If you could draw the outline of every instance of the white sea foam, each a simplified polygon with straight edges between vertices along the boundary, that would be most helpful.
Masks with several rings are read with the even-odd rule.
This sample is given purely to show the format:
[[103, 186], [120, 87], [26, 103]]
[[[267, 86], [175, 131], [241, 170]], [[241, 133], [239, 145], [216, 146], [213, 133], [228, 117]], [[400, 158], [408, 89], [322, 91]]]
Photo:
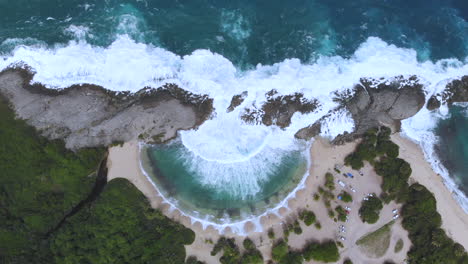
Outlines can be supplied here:
[[[72, 41], [66, 45], [53, 47], [21, 45], [15, 48], [11, 54], [3, 55], [0, 61], [0, 70], [14, 63], [23, 62], [31, 67], [37, 72], [32, 81], [42, 83], [51, 88], [61, 88], [80, 83], [90, 83], [102, 86], [115, 91], [136, 91], [146, 86], [157, 87], [167, 83], [174, 83], [189, 91], [200, 94], [207, 94], [214, 99], [215, 116], [195, 130], [181, 132], [181, 138], [184, 145], [198, 157], [221, 164], [230, 164], [251, 159], [264, 150], [296, 149], [293, 134], [299, 129], [309, 125], [329, 113], [334, 113], [322, 121], [323, 128], [322, 135], [332, 137], [353, 129], [354, 124], [348, 113], [343, 110], [332, 112], [338, 105], [333, 100], [334, 92], [351, 88], [363, 77], [388, 78], [398, 75], [408, 76], [416, 74], [424, 85], [427, 96], [442, 91], [448, 81], [468, 74], [468, 60], [447, 59], [434, 62], [418, 62], [416, 51], [409, 49], [405, 49], [390, 45], [378, 38], [372, 37], [363, 42], [350, 58], [321, 56], [311, 63], [303, 64], [297, 59], [287, 59], [272, 65], [258, 65], [251, 70], [240, 71], [225, 57], [207, 50], [196, 50], [192, 54], [181, 57], [164, 49], [136, 42], [126, 35], [122, 35], [109, 46], [105, 48], [92, 46], [84, 41]], [[320, 105], [314, 112], [307, 114], [295, 114], [289, 127], [283, 130], [275, 126], [252, 125], [246, 124], [239, 118], [244, 107], [260, 106], [266, 99], [264, 94], [275, 88], [280, 95], [303, 93], [306, 98], [319, 100]], [[424, 144], [433, 145], [435, 140], [429, 126], [435, 119], [428, 120], [429, 114], [422, 110], [419, 114], [403, 123], [403, 130], [408, 136], [422, 144], [428, 159], [436, 168], [435, 161]], [[225, 112], [233, 95], [239, 94], [244, 91], [249, 91], [243, 104], [230, 113]], [[225, 181], [211, 177], [204, 179], [209, 184], [225, 184]], [[253, 184], [251, 192], [256, 190]], [[422, 125], [427, 128], [418, 129]]]

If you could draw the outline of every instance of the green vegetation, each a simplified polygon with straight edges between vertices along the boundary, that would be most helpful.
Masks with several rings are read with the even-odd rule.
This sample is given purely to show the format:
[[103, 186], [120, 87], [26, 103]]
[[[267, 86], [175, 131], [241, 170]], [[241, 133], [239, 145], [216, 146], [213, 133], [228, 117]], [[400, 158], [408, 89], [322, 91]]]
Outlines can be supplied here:
[[319, 231], [321, 228], [321, 223], [317, 221], [314, 225]]
[[240, 263], [251, 264], [262, 264], [263, 262], [263, 258], [260, 252], [256, 247], [252, 240], [248, 238], [244, 239], [243, 244], [245, 251], [242, 257], [242, 259]]
[[395, 254], [396, 253], [400, 252], [403, 248], [404, 244], [403, 240], [400, 238], [395, 245], [394, 250]]
[[214, 256], [220, 252], [223, 251], [223, 255], [221, 256], [220, 261], [223, 264], [240, 263], [242, 257], [239, 249], [233, 238], [229, 238], [221, 237], [214, 246], [211, 252], [211, 255]]
[[343, 263], [344, 264], [353, 264], [353, 263], [350, 259], [346, 259]]
[[283, 240], [280, 240], [273, 246], [272, 251], [272, 259], [277, 263], [299, 264], [303, 262], [304, 259], [308, 261], [313, 260], [324, 262], [336, 262], [339, 258], [339, 254], [338, 249], [336, 243], [332, 241], [324, 242], [325, 243], [311, 242], [307, 243], [302, 252], [292, 251], [288, 246], [287, 242]]
[[276, 261], [281, 263], [281, 259], [287, 255], [289, 251], [288, 245], [287, 244], [284, 240], [280, 240], [273, 246], [272, 251], [272, 259]]
[[126, 179], [114, 179], [108, 183], [99, 197], [89, 209], [83, 209], [70, 219], [66, 223], [57, 233], [51, 241], [51, 247], [56, 263], [129, 263], [135, 260], [146, 262], [158, 259], [158, 263], [183, 263], [185, 259], [185, 250], [183, 245], [191, 244], [196, 236], [191, 230], [170, 220], [159, 211], [152, 209], [149, 203], [140, 191], [138, 190]]
[[303, 221], [306, 226], [310, 226], [311, 225], [316, 221], [316, 217], [314, 213], [312, 211], [306, 210], [302, 210], [299, 215], [299, 219]]
[[186, 261], [185, 264], [205, 264], [205, 262], [200, 261], [194, 256], [189, 256]]
[[223, 264], [238, 264], [242, 263], [251, 264], [259, 264], [263, 263], [263, 258], [261, 254], [257, 249], [255, 245], [251, 239], [247, 238], [243, 241], [243, 246], [245, 250], [242, 256], [238, 247], [233, 238], [229, 238], [221, 237], [214, 246], [211, 252], [211, 255], [214, 256], [222, 251], [223, 253], [219, 261]]
[[294, 223], [298, 223], [296, 224], [295, 224], [293, 229], [294, 233], [298, 235], [302, 234], [302, 229], [297, 221]]
[[268, 236], [270, 239], [274, 239], [275, 237], [275, 233], [273, 229], [274, 228], [270, 228], [268, 231]]
[[346, 220], [347, 215], [346, 212], [342, 206], [340, 205], [335, 208], [336, 214], [337, 212], [337, 219], [342, 222], [345, 222]]
[[343, 191], [338, 195], [341, 196], [341, 200], [344, 202], [348, 203], [353, 201], [352, 197], [348, 192], [344, 191]]
[[335, 212], [331, 209], [329, 209], [328, 211], [328, 215], [332, 220], [335, 216]]
[[50, 141], [42, 137], [22, 120], [16, 120], [13, 113], [4, 101], [0, 99], [0, 190], [0, 263], [135, 263], [135, 261], [158, 263], [184, 263], [185, 257], [184, 244], [192, 243], [194, 235], [192, 231], [168, 219], [158, 211], [151, 209], [147, 200], [136, 188], [127, 181], [122, 179], [112, 181], [108, 183], [98, 197], [81, 207], [76, 206], [88, 197], [97, 179], [96, 170], [104, 155], [105, 148], [85, 149], [74, 152], [66, 150], [62, 141]]
[[408, 254], [409, 263], [443, 263], [447, 264], [464, 263], [468, 263], [468, 256], [463, 246], [455, 242], [449, 238], [441, 227], [441, 218], [436, 209], [436, 200], [432, 193], [426, 189], [423, 185], [418, 184], [414, 184], [410, 186], [408, 193], [408, 199], [402, 209], [403, 222], [403, 226], [409, 233], [409, 237], [412, 243], [412, 245]]
[[334, 262], [338, 261], [339, 257], [338, 247], [334, 241], [330, 241], [328, 242], [321, 243], [313, 242], [310, 243], [304, 248], [303, 253], [304, 259], [308, 261], [312, 260], [324, 262]]
[[38, 263], [45, 262], [51, 258], [47, 242], [44, 238], [48, 232], [54, 228], [69, 211], [82, 200], [86, 198], [91, 190], [96, 179], [96, 170], [104, 154], [104, 149], [84, 149], [75, 153], [65, 149], [63, 142], [59, 141], [50, 141], [38, 135], [35, 129], [29, 126], [22, 120], [16, 120], [13, 112], [9, 108], [5, 101], [0, 97], [0, 213], [0, 263], [18, 262], [29, 263]]
[[377, 258], [382, 257], [386, 253], [388, 249], [390, 244], [391, 232], [391, 228], [394, 222], [395, 221], [391, 221], [375, 231], [365, 235], [359, 239], [356, 243], [360, 248], [367, 256]]
[[361, 207], [359, 210], [359, 214], [362, 221], [371, 224], [375, 223], [378, 221], [380, 212], [383, 207], [383, 205], [382, 201], [378, 198], [374, 196], [372, 197], [368, 197], [368, 200], [364, 200], [361, 205]]
[[328, 190], [333, 191], [335, 188], [334, 177], [332, 173], [328, 172], [325, 175], [325, 186]]
[[313, 199], [316, 201], [318, 201], [320, 199], [320, 195], [316, 193], [313, 195]]

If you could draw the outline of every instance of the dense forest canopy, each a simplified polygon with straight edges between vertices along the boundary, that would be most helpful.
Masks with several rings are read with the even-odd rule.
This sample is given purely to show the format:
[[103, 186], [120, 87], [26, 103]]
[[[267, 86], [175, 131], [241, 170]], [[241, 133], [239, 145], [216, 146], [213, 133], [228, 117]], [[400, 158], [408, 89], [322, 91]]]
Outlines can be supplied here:
[[[63, 142], [57, 140], [51, 141], [41, 136], [23, 120], [17, 120], [4, 98], [0, 98], [0, 259], [0, 263], [172, 263], [183, 264], [185, 257], [184, 245], [192, 243], [194, 238], [194, 232], [174, 222], [151, 208], [146, 198], [132, 185], [124, 179], [113, 180], [107, 184], [97, 198], [84, 206], [75, 214], [65, 218], [76, 206], [89, 197], [97, 178], [97, 169], [105, 154], [105, 148], [85, 149], [74, 152], [65, 149]], [[60, 225], [63, 219], [67, 219]]]

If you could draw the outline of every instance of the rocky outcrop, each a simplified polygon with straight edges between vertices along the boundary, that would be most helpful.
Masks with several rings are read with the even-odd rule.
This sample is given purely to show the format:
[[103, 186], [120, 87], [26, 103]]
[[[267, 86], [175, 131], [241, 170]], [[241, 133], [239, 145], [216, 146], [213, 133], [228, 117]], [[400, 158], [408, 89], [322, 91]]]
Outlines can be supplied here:
[[246, 108], [241, 117], [243, 120], [249, 123], [263, 124], [268, 126], [272, 125], [276, 125], [282, 128], [288, 127], [290, 125], [292, 116], [297, 112], [304, 114], [312, 112], [319, 106], [319, 102], [315, 99], [307, 99], [300, 93], [296, 93], [292, 95], [278, 95], [277, 90], [272, 90], [266, 94], [267, 101], [259, 109], [255, 105], [250, 108]]
[[95, 85], [76, 85], [62, 90], [48, 89], [39, 84], [29, 85], [32, 75], [29, 71], [20, 69], [11, 69], [0, 73], [0, 93], [9, 100], [18, 117], [26, 120], [31, 125], [35, 127], [44, 135], [52, 139], [63, 138], [67, 147], [73, 149], [111, 144], [115, 142], [126, 141], [137, 138], [149, 141], [163, 142], [175, 137], [178, 130], [194, 128], [201, 124], [212, 114], [212, 100], [206, 96], [194, 95], [174, 85], [169, 84], [157, 89], [145, 88], [136, 93], [116, 93]]
[[458, 80], [454, 80], [447, 85], [446, 89], [442, 95], [442, 100], [445, 101], [450, 104], [455, 103], [464, 102], [468, 102], [468, 75], [464, 76]]
[[353, 96], [345, 105], [352, 115], [355, 122], [355, 133], [361, 134], [370, 128], [383, 124], [389, 125], [395, 128], [399, 128], [401, 120], [408, 118], [416, 114], [425, 104], [425, 95], [417, 77], [413, 76], [407, 79], [400, 76], [391, 79], [391, 80], [361, 79], [359, 84], [355, 86], [355, 92]]
[[[337, 94], [335, 99], [340, 105], [338, 108], [333, 110], [329, 115], [334, 111], [339, 111], [343, 106], [350, 112], [355, 123], [355, 131], [338, 136], [333, 142], [335, 144], [341, 144], [347, 141], [353, 140], [370, 128], [384, 124], [392, 127], [398, 129], [400, 125], [400, 121], [416, 114], [423, 106], [425, 102], [425, 97], [422, 86], [414, 76], [407, 79], [400, 76], [390, 79], [380, 79], [364, 78], [354, 87], [352, 91], [346, 91], [341, 94]], [[325, 116], [309, 126], [298, 131], [295, 136], [298, 138], [307, 140], [319, 134], [321, 127], [321, 123], [326, 116]]]
[[307, 127], [300, 129], [295, 135], [296, 138], [301, 139], [308, 140], [320, 134], [321, 132], [321, 124], [320, 120]]
[[447, 84], [445, 90], [441, 93], [432, 96], [428, 101], [427, 106], [426, 106], [428, 110], [434, 110], [439, 108], [442, 104], [446, 104], [450, 105], [454, 103], [468, 102], [468, 74], [458, 79], [454, 80]]
[[230, 112], [231, 112], [237, 107], [241, 104], [242, 104], [245, 99], [248, 95], [248, 93], [249, 92], [245, 91], [240, 94], [233, 96], [233, 97], [229, 106], [227, 109], [228, 114]]

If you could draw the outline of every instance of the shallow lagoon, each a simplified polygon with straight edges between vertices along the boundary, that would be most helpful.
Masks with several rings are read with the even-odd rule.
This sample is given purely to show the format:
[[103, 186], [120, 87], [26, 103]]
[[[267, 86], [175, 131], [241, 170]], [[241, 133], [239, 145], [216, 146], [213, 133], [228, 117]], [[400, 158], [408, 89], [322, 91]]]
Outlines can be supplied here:
[[[148, 145], [142, 148], [141, 155], [143, 167], [154, 182], [162, 194], [186, 214], [211, 221], [220, 223], [231, 222], [257, 216], [276, 206], [290, 193], [295, 189], [307, 171], [308, 161], [305, 144], [302, 148], [290, 151], [266, 149], [249, 160], [241, 162], [225, 163], [203, 160], [195, 156], [186, 149], [179, 139], [169, 144], [153, 145]], [[273, 160], [266, 157], [271, 156], [275, 159]]]

